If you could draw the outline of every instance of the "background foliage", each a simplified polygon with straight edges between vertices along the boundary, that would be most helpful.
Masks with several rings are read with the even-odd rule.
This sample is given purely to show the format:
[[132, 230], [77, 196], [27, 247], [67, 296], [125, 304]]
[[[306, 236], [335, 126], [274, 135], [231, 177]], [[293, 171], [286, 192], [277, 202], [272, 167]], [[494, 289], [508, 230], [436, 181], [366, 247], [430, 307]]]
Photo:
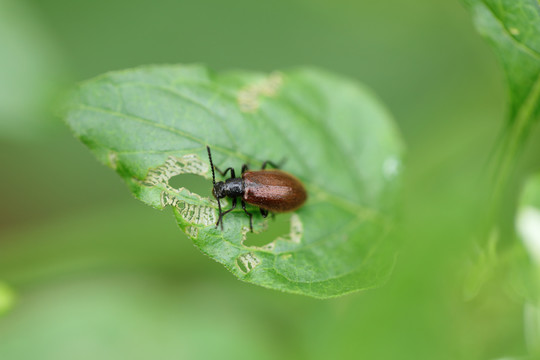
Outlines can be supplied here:
[[[527, 337], [522, 298], [502, 285], [505, 273], [492, 268], [465, 302], [462, 287], [470, 268], [482, 268], [472, 253], [487, 253], [485, 242], [473, 236], [486, 210], [483, 169], [505, 117], [504, 76], [489, 45], [476, 33], [469, 13], [459, 2], [420, 0], [413, 3], [394, 1], [371, 2], [283, 0], [270, 2], [229, 1], [131, 1], [1, 0], [0, 8], [8, 10], [13, 27], [2, 31], [0, 42], [17, 44], [20, 51], [1, 54], [15, 68], [37, 71], [48, 86], [42, 86], [20, 81], [20, 77], [1, 84], [3, 90], [25, 85], [34, 100], [36, 112], [26, 113], [14, 106], [21, 119], [12, 131], [0, 129], [1, 183], [4, 189], [0, 211], [0, 303], [12, 308], [0, 318], [0, 358], [43, 359], [147, 357], [204, 359], [217, 356], [240, 359], [254, 357], [302, 359], [352, 358], [389, 359], [489, 359], [524, 356], [534, 349]], [[402, 217], [399, 235], [402, 246], [394, 274], [385, 287], [326, 301], [284, 294], [242, 283], [200, 254], [177, 230], [173, 218], [135, 201], [113, 172], [97, 163], [91, 154], [42, 108], [53, 108], [51, 90], [109, 71], [143, 64], [203, 62], [218, 70], [238, 68], [268, 72], [301, 64], [313, 64], [361, 81], [374, 89], [396, 118], [408, 148]], [[498, 232], [497, 249], [514, 247], [513, 214], [524, 176], [538, 169], [539, 135], [532, 133], [502, 203], [504, 223]], [[191, 178], [192, 191], [208, 191], [208, 185]], [[0, 113], [3, 126], [14, 117]], [[20, 28], [38, 29], [22, 37]]]

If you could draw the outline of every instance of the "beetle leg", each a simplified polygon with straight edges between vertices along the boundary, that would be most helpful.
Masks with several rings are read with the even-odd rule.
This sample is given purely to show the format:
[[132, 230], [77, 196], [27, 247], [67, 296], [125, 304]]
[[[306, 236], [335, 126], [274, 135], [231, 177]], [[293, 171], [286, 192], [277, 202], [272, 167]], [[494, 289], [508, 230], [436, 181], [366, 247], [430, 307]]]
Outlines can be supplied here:
[[279, 163], [281, 164], [277, 164], [271, 161], [264, 161], [262, 165], [262, 170], [264, 170], [265, 169], [267, 165], [271, 165], [272, 167], [276, 169], [280, 169], [284, 164], [285, 163], [285, 159], [284, 159]]
[[242, 208], [244, 211], [249, 217], [250, 225], [250, 229], [252, 233], [253, 231], [252, 221], [252, 217], [253, 215], [246, 210], [246, 205], [244, 201], [242, 200], [241, 202]]
[[230, 209], [221, 213], [219, 216], [218, 220], [216, 223], [216, 228], [220, 223], [221, 221], [221, 228], [223, 231], [223, 217], [228, 213], [232, 211], [236, 207], [237, 203], [237, 199], [235, 197], [232, 201], [232, 205]]
[[248, 165], [247, 164], [243, 164], [241, 171], [242, 174], [249, 169]]
[[279, 169], [279, 166], [272, 162], [267, 160], [268, 161], [264, 161], [261, 168], [263, 170], [265, 169], [267, 165], [271, 165], [273, 167], [277, 169], [278, 167]]
[[269, 211], [261, 208], [260, 207], [260, 212], [263, 218], [266, 218], [267, 217], [269, 212], [267, 212]]
[[214, 166], [215, 170], [219, 172], [222, 176], [224, 176], [228, 173], [227, 172], [231, 171], [231, 175], [233, 179], [235, 177], [235, 173], [233, 168], [231, 167], [227, 168], [225, 171], [221, 171], [217, 166]]

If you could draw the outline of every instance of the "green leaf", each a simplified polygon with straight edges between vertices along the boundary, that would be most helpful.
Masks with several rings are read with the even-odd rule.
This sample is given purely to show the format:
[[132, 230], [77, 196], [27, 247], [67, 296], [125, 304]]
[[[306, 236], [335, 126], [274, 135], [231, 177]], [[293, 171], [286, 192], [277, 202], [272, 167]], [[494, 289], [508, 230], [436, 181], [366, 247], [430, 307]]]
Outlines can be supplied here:
[[477, 28], [481, 34], [490, 40], [504, 68], [509, 88], [510, 103], [509, 120], [516, 121], [523, 117], [522, 121], [531, 121], [539, 116], [540, 108], [540, 6], [538, 0], [463, 0], [471, 7]]
[[[154, 66], [106, 74], [81, 85], [68, 103], [66, 120], [74, 132], [101, 161], [114, 169], [121, 175], [137, 198], [156, 208], [172, 207], [179, 226], [203, 252], [222, 264], [240, 279], [273, 289], [324, 298], [381, 285], [387, 278], [394, 264], [395, 246], [389, 239], [398, 186], [402, 147], [398, 132], [387, 112], [369, 91], [355, 83], [319, 70], [302, 69], [264, 74], [249, 72], [213, 73], [201, 66]], [[249, 220], [240, 208], [225, 216], [224, 231], [215, 227], [218, 213], [216, 201], [168, 184], [174, 175], [189, 173], [212, 179], [205, 145], [212, 147], [215, 165], [223, 169], [231, 166], [239, 171], [244, 162], [257, 169], [266, 160], [277, 162], [286, 159], [283, 169], [299, 178], [305, 184], [309, 197], [307, 203], [290, 216], [290, 231], [261, 246], [245, 245]], [[263, 219], [256, 208], [248, 207], [254, 213], [254, 232], [262, 232], [273, 225], [272, 220]]]
[[463, 0], [471, 9], [478, 31], [490, 41], [503, 67], [508, 85], [509, 106], [507, 123], [499, 152], [496, 156], [497, 161], [495, 173], [496, 179], [494, 195], [499, 197], [515, 164], [515, 159], [520, 150], [527, 139], [533, 125], [537, 120], [540, 114], [540, 5], [538, 0]]

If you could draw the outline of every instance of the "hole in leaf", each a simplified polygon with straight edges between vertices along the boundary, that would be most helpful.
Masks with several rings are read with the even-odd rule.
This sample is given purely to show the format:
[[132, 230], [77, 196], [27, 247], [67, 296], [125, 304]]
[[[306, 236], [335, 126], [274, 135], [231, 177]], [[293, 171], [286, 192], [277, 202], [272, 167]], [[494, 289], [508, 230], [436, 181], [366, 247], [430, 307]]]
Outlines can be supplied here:
[[251, 271], [261, 263], [261, 261], [257, 256], [252, 253], [247, 253], [240, 255], [237, 259], [237, 264], [241, 271], [245, 273], [249, 273]]
[[291, 213], [285, 213], [281, 214], [276, 214], [274, 220], [269, 213], [267, 220], [268, 220], [268, 226], [267, 230], [259, 234], [248, 232], [244, 244], [246, 246], [253, 246], [260, 247], [265, 245], [273, 241], [278, 237], [287, 235], [290, 231]]
[[168, 182], [169, 186], [177, 189], [183, 187], [194, 193], [195, 193], [203, 197], [212, 197], [212, 184], [211, 180], [205, 178], [199, 175], [189, 174], [182, 174], [171, 177]]

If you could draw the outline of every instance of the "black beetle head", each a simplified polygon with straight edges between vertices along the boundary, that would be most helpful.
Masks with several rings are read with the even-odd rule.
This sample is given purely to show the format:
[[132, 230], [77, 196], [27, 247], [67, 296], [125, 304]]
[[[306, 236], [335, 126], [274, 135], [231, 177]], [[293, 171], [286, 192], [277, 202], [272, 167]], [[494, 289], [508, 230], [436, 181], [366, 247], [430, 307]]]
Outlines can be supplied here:
[[216, 199], [220, 199], [226, 197], [225, 190], [225, 186], [224, 182], [220, 181], [221, 182], [216, 182], [213, 188], [212, 192], [214, 196]]

